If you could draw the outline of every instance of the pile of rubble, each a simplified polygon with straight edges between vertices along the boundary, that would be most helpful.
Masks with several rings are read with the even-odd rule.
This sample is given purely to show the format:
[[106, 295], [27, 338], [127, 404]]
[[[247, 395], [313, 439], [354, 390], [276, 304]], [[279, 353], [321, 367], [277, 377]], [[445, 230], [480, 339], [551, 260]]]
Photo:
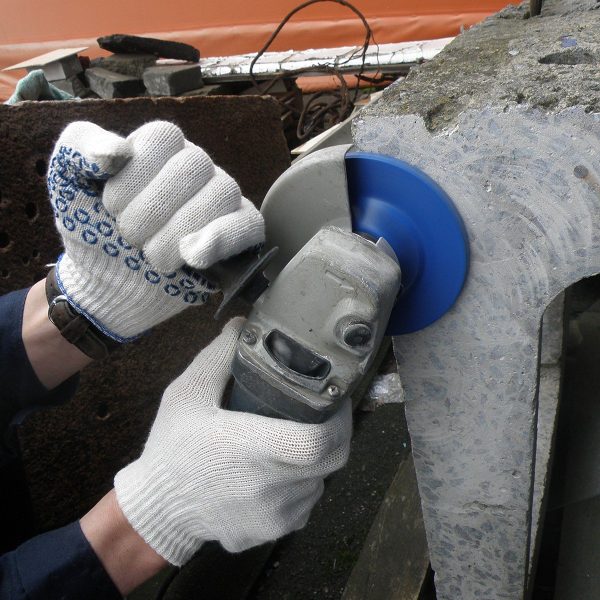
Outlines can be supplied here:
[[8, 70], [27, 69], [28, 76], [20, 80], [7, 104], [15, 104], [28, 100], [66, 100], [74, 98], [94, 98], [109, 99], [154, 96], [270, 95], [280, 103], [282, 127], [290, 149], [304, 150], [303, 143], [343, 123], [373, 95], [400, 77], [405, 76], [412, 67], [433, 58], [452, 38], [388, 44], [317, 49], [251, 53], [233, 56], [200, 58], [199, 50], [185, 43], [130, 35], [116, 34], [97, 38], [99, 47], [113, 54], [91, 60], [83, 54], [87, 47], [59, 49], [4, 69]]
[[212, 90], [205, 90], [199, 62], [200, 54], [196, 48], [182, 43], [128, 35], [117, 34], [98, 38], [99, 47], [114, 53], [108, 56], [91, 60], [78, 54], [87, 48], [75, 48], [53, 51], [10, 68], [25, 68], [29, 70], [42, 69], [46, 78], [52, 85], [73, 96], [82, 98], [97, 97], [106, 99], [143, 96], [203, 95]]

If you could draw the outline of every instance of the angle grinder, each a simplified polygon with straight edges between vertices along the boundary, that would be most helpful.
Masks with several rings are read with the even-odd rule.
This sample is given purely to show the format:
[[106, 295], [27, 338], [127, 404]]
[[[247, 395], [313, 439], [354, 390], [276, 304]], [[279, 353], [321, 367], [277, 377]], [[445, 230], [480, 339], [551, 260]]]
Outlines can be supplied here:
[[266, 245], [258, 255], [236, 257], [207, 274], [218, 280], [225, 295], [218, 312], [233, 298], [241, 295], [254, 304], [238, 343], [233, 366], [234, 385], [228, 409], [311, 423], [323, 422], [348, 399], [370, 367], [385, 335], [400, 335], [420, 330], [440, 318], [452, 307], [461, 292], [468, 273], [469, 257], [468, 237], [462, 219], [445, 191], [423, 172], [405, 162], [381, 155], [350, 151], [350, 146], [338, 146], [317, 151], [294, 163], [271, 187], [261, 207], [266, 226]]

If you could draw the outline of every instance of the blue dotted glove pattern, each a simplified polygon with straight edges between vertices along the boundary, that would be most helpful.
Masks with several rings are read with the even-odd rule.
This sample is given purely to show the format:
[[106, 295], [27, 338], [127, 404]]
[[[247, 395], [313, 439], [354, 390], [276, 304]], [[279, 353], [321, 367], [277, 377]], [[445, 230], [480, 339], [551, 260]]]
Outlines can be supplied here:
[[130, 245], [118, 232], [115, 218], [106, 210], [101, 201], [102, 188], [109, 175], [103, 172], [97, 164], [89, 161], [79, 152], [67, 146], [61, 146], [52, 157], [47, 179], [47, 185], [54, 213], [56, 224], [67, 246], [67, 240], [77, 239], [88, 246], [95, 246], [109, 257], [121, 263], [121, 267], [129, 270], [131, 274], [140, 278], [149, 286], [160, 286], [167, 296], [180, 299], [186, 305], [205, 303], [210, 292], [216, 290], [215, 285], [194, 269], [185, 266], [171, 273], [158, 273], [146, 259], [143, 251]]

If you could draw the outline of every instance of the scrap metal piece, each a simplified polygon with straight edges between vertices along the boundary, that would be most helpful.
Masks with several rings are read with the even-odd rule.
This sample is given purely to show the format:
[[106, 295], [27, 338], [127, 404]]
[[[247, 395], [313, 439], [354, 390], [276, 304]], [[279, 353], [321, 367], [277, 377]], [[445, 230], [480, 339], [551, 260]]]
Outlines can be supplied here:
[[192, 46], [184, 43], [147, 37], [119, 34], [110, 35], [99, 37], [97, 41], [100, 48], [116, 53], [151, 54], [159, 57], [198, 62], [200, 58], [200, 54], [199, 50]]

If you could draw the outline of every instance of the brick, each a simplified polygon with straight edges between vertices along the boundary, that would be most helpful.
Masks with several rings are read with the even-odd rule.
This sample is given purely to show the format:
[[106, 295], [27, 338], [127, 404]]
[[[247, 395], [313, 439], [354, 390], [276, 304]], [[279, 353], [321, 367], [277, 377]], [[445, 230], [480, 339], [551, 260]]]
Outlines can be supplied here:
[[97, 58], [92, 60], [90, 66], [94, 68], [99, 67], [120, 74], [142, 79], [144, 70], [154, 65], [156, 61], [156, 56], [149, 54], [114, 54], [109, 56]]
[[87, 69], [85, 72], [86, 80], [91, 90], [104, 99], [135, 97], [143, 94], [145, 90], [143, 83], [140, 79], [133, 77], [116, 73], [99, 67]]
[[149, 94], [155, 96], [161, 96], [178, 95], [186, 91], [197, 89], [202, 87], [203, 83], [201, 75], [201, 71], [198, 65], [195, 64], [191, 65], [169, 65], [150, 67], [144, 71], [143, 80]]

